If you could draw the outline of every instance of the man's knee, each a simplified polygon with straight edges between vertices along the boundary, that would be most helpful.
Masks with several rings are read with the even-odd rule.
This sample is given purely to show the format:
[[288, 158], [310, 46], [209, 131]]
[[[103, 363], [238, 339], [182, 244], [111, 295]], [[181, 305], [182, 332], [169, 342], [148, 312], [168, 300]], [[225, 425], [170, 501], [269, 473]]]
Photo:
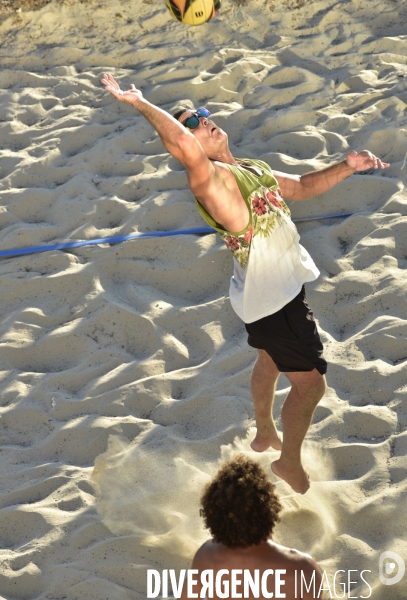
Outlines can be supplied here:
[[325, 375], [320, 374], [317, 369], [313, 369], [312, 371], [299, 373], [285, 373], [292, 384], [292, 388], [298, 391], [301, 395], [314, 397], [316, 399], [321, 399], [327, 388]]

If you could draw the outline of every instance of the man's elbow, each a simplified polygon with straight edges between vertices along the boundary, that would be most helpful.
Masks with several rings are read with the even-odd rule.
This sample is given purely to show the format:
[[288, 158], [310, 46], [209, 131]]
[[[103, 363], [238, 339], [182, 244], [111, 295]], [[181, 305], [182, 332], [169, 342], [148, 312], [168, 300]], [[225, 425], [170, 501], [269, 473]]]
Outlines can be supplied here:
[[197, 160], [200, 154], [200, 146], [194, 136], [187, 130], [176, 135], [176, 138], [166, 145], [167, 150], [185, 166], [192, 164]]
[[310, 185], [305, 182], [301, 181], [301, 177], [300, 180], [296, 188], [294, 193], [295, 197], [291, 198], [294, 200], [299, 201], [307, 200], [314, 197], [317, 194], [314, 186]]
[[313, 197], [314, 195], [310, 190], [305, 187], [301, 186], [297, 186], [299, 187], [291, 191], [291, 193], [283, 194], [284, 199], [288, 200], [289, 201], [300, 201], [307, 200]]

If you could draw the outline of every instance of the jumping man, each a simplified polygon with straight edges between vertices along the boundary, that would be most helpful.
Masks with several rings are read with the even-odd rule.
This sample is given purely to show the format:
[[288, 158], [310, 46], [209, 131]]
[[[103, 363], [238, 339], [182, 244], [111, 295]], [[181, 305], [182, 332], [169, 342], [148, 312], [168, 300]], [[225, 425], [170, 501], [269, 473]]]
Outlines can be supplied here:
[[[248, 343], [259, 351], [252, 375], [251, 387], [257, 430], [257, 434], [250, 446], [259, 453], [270, 447], [281, 451], [280, 458], [271, 464], [273, 472], [287, 482], [296, 492], [305, 493], [311, 484], [301, 461], [301, 447], [316, 407], [326, 389], [325, 375], [327, 364], [323, 356], [323, 349], [312, 313], [305, 299], [304, 284], [317, 279], [319, 272], [308, 252], [299, 243], [299, 235], [290, 217], [290, 212], [283, 199], [302, 201], [325, 192], [357, 171], [390, 166], [367, 151], [350, 151], [344, 160], [325, 169], [297, 176], [274, 171], [263, 161], [252, 159], [237, 159], [230, 152], [227, 134], [213, 122], [206, 108], [180, 110], [174, 117], [146, 100], [133, 84], [128, 91], [123, 91], [111, 75], [107, 74], [101, 79], [104, 86], [117, 100], [130, 104], [143, 115], [156, 130], [168, 152], [182, 163], [186, 169], [189, 186], [196, 199], [197, 207], [204, 219], [217, 230], [234, 257], [234, 271], [230, 287], [230, 300], [235, 311], [245, 324], [248, 334]], [[284, 372], [292, 385], [281, 412], [284, 440], [279, 437], [272, 415], [275, 388], [280, 372]]]

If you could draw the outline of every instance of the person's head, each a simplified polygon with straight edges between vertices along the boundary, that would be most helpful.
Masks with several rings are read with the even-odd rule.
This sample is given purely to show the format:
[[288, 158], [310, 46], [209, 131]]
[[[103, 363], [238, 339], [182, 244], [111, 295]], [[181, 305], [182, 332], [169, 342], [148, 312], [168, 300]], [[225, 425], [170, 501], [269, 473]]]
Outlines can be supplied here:
[[276, 494], [273, 485], [260, 465], [256, 462], [242, 455], [237, 455], [220, 469], [211, 482], [207, 484], [201, 499], [202, 513], [205, 523], [215, 541], [229, 548], [245, 548], [265, 542], [271, 536], [274, 526], [279, 520], [279, 513], [282, 507]]
[[[209, 111], [198, 109], [199, 110], [183, 108], [173, 114], [173, 117], [178, 120], [181, 124], [185, 125], [190, 132], [197, 138], [208, 158], [215, 160], [220, 157], [224, 150], [228, 148], [228, 137], [226, 133], [214, 123], [210, 116]], [[208, 113], [206, 117], [204, 111]], [[187, 126], [191, 123], [190, 127]]]

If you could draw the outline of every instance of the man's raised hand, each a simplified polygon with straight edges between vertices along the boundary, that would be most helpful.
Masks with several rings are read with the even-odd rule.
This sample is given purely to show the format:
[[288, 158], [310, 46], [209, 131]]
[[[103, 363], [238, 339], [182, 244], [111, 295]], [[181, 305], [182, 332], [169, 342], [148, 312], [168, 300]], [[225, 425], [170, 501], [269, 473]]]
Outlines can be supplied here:
[[356, 171], [363, 171], [372, 168], [379, 169], [377, 168], [383, 169], [388, 167], [391, 165], [388, 163], [384, 163], [370, 152], [366, 150], [358, 153], [352, 150], [348, 154], [346, 160], [348, 166], [352, 168]]
[[141, 91], [136, 88], [132, 83], [128, 91], [122, 91], [119, 85], [111, 74], [104, 74], [100, 82], [105, 86], [105, 89], [111, 93], [118, 101], [124, 102], [130, 104], [136, 108], [137, 106], [137, 102], [142, 99], [143, 96]]

